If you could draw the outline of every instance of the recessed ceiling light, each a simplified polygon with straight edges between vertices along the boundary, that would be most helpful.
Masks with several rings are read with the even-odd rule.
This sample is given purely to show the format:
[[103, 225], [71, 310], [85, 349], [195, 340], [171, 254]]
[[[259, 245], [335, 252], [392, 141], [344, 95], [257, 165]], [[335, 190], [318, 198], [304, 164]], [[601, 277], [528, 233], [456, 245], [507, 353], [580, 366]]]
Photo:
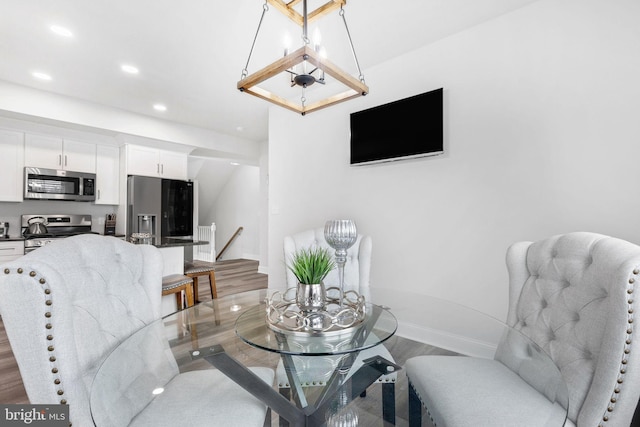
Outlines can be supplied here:
[[244, 130], [245, 129], [241, 126], [237, 126], [236, 129], [238, 132], [243, 132]]
[[236, 166], [240, 165], [240, 163], [236, 162], [230, 162], [231, 165]]
[[155, 110], [164, 112], [165, 110], [166, 112], [167, 108], [165, 105], [161, 104], [154, 104], [153, 107]]
[[139, 73], [139, 69], [136, 67], [132, 65], [127, 64], [123, 64], [122, 66], [121, 64], [121, 70], [127, 73], [132, 74], [137, 74]]
[[32, 76], [40, 80], [48, 81], [52, 80], [52, 77], [49, 75], [45, 73], [36, 71], [37, 72], [32, 72]]
[[52, 31], [58, 35], [65, 37], [72, 37], [73, 33], [68, 29], [64, 27], [56, 25], [51, 25], [53, 26], [50, 26], [51, 31]]

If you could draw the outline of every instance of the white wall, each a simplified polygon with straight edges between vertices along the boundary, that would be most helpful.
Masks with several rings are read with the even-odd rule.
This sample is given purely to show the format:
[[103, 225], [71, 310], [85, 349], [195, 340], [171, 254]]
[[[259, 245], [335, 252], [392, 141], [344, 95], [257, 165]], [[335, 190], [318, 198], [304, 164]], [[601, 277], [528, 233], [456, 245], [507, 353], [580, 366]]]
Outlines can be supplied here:
[[[633, 0], [543, 0], [374, 68], [363, 70], [371, 92], [368, 96], [302, 117], [277, 107], [270, 109], [269, 252], [269, 287], [282, 288], [285, 279], [282, 255], [282, 240], [285, 235], [320, 225], [330, 218], [354, 218], [361, 232], [373, 237], [372, 286], [408, 290], [458, 302], [503, 319], [506, 314], [507, 276], [504, 259], [509, 244], [579, 230], [598, 232], [640, 243], [640, 199], [637, 195], [640, 122], [637, 116], [640, 93], [640, 57], [638, 53], [640, 2]], [[446, 156], [363, 167], [349, 167], [349, 113], [440, 87], [444, 87]]]
[[[201, 224], [216, 223], [216, 253], [220, 255], [220, 252], [239, 227], [243, 227], [243, 231], [222, 255], [221, 260], [243, 258], [260, 260], [260, 245], [261, 233], [259, 217], [260, 205], [260, 167], [241, 165], [235, 167], [215, 198], [210, 197], [214, 194], [207, 192], [206, 171], [204, 167], [198, 176], [199, 186], [200, 210], [199, 215]], [[218, 162], [209, 162], [208, 165], [214, 165]]]
[[269, 268], [268, 245], [269, 234], [268, 229], [269, 225], [268, 206], [269, 171], [268, 167], [269, 163], [269, 156], [268, 143], [261, 144], [261, 149], [259, 161], [260, 172], [259, 173], [260, 187], [258, 215], [259, 219], [259, 255], [260, 255], [258, 272], [268, 274]]

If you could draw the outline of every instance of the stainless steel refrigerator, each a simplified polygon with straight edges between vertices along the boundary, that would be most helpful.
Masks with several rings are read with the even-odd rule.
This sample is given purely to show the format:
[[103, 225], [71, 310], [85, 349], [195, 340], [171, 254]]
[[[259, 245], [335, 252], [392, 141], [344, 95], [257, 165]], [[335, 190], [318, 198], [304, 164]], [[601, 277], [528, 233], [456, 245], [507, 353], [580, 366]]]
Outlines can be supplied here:
[[187, 181], [138, 176], [129, 176], [127, 180], [127, 197], [128, 201], [127, 212], [127, 233], [129, 237], [133, 233], [149, 233], [153, 239], [172, 237], [193, 237], [193, 182]]

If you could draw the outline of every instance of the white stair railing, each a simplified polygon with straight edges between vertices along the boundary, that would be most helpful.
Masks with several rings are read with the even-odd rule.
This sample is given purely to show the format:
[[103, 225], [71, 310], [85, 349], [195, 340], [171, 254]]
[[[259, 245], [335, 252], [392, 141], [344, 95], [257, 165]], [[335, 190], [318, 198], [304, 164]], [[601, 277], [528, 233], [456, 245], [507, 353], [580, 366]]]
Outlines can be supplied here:
[[193, 256], [194, 259], [210, 262], [215, 262], [216, 257], [215, 244], [215, 233], [216, 227], [214, 222], [209, 226], [197, 226], [197, 240], [210, 242], [205, 245], [199, 245], [194, 247]]

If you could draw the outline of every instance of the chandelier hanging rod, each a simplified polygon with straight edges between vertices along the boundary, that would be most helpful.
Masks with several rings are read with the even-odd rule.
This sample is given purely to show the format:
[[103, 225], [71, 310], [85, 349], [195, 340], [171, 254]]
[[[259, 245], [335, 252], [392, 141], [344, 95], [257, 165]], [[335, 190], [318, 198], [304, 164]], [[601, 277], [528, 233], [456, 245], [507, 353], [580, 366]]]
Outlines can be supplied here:
[[342, 6], [340, 6], [340, 10], [339, 14], [342, 18], [345, 28], [350, 46], [353, 57], [359, 74], [359, 78], [362, 83], [365, 83], [364, 76], [362, 73], [352, 40], [350, 32], [344, 14], [344, 10]]
[[243, 70], [242, 69], [241, 79], [244, 79], [248, 74], [248, 68], [251, 58], [257, 39], [265, 14], [269, 9], [267, 0], [265, 2], [263, 6], [263, 10], [261, 16], [250, 50], [247, 60], [246, 64]]

